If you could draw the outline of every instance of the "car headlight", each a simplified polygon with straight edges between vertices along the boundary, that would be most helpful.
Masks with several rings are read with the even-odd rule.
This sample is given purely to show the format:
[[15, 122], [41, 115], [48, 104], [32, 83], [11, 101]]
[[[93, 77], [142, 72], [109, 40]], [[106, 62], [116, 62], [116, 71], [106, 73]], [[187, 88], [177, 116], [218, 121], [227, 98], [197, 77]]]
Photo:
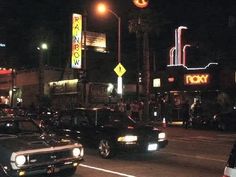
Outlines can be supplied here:
[[164, 132], [160, 132], [162, 133], [159, 133], [158, 138], [161, 139], [165, 139], [166, 138], [166, 134]]
[[79, 157], [81, 152], [82, 151], [78, 148], [74, 148], [72, 152], [74, 157]]
[[137, 141], [138, 137], [136, 136], [131, 135], [128, 135], [124, 136], [118, 137], [117, 141], [120, 142], [132, 142]]
[[18, 155], [17, 157], [16, 155], [15, 161], [18, 166], [24, 165], [26, 161], [26, 157], [23, 155]]

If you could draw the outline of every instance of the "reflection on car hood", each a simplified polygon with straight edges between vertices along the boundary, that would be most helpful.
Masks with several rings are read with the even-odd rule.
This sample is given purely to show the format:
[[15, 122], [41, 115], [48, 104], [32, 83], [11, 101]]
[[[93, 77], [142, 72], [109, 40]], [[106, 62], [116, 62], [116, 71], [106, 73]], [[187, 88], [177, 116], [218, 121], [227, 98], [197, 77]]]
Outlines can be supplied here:
[[159, 130], [155, 125], [152, 125], [144, 123], [139, 123], [139, 124], [123, 126], [111, 125], [106, 125], [102, 128], [109, 130], [111, 133], [113, 129], [113, 131], [119, 133], [117, 134], [124, 133], [129, 133], [142, 134], [142, 135], [151, 133], [155, 131], [156, 132], [161, 132], [160, 128]]
[[0, 143], [2, 147], [4, 147], [9, 150], [14, 151], [18, 151], [27, 149], [31, 149], [44, 148], [49, 147], [66, 145], [72, 142], [68, 139], [63, 139], [62, 137], [46, 135], [37, 136], [35, 135], [19, 136], [11, 135], [7, 135], [5, 136], [1, 135], [0, 138]]

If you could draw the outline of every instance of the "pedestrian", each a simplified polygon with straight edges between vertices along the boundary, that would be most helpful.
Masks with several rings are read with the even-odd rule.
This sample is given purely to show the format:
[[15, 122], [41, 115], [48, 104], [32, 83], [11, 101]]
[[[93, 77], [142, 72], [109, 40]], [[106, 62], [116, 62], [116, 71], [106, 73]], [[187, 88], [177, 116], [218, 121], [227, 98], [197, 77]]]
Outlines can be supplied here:
[[123, 99], [121, 99], [118, 103], [118, 110], [121, 112], [125, 112], [126, 110], [126, 105]]
[[139, 106], [137, 101], [133, 101], [135, 102], [132, 102], [130, 106], [131, 106], [131, 115], [132, 119], [136, 120], [137, 121], [141, 120], [139, 118]]
[[182, 108], [183, 114], [182, 113], [183, 117], [183, 127], [187, 129], [188, 127], [189, 129], [190, 123], [190, 117], [189, 110], [190, 112], [189, 108], [189, 104], [187, 100], [185, 100], [185, 101]]

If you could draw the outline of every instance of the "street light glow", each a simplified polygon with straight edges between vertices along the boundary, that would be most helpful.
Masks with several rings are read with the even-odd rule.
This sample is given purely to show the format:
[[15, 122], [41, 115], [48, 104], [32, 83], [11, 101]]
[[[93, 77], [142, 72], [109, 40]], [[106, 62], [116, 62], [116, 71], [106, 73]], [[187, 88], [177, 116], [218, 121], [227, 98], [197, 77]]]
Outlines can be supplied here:
[[[101, 3], [99, 4], [98, 4], [97, 8], [98, 12], [102, 13], [106, 12], [106, 11], [110, 13], [116, 17], [118, 21], [118, 33], [117, 38], [118, 36], [118, 42], [117, 57], [117, 63], [120, 64], [121, 60], [121, 20], [120, 16], [118, 16], [115, 12], [108, 8], [105, 4]], [[117, 87], [117, 93], [121, 95], [122, 95], [122, 78], [120, 78], [118, 77], [117, 85], [118, 89]]]
[[47, 50], [48, 48], [47, 44], [46, 43], [42, 43], [41, 46], [41, 47], [43, 50]]
[[102, 3], [100, 3], [99, 5], [98, 3], [97, 10], [99, 13], [105, 13], [107, 9], [106, 5]]

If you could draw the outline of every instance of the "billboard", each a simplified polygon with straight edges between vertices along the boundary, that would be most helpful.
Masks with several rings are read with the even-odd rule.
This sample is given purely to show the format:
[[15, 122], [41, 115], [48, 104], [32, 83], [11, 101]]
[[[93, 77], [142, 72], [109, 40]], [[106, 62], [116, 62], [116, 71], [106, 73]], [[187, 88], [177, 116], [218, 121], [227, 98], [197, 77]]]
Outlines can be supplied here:
[[[86, 31], [86, 46], [97, 47], [102, 48], [106, 48], [106, 34], [102, 33], [101, 33]], [[83, 47], [84, 45], [84, 32], [83, 34]]]
[[82, 67], [82, 15], [73, 13], [75, 14], [72, 15], [72, 52], [71, 63], [71, 67], [77, 69], [81, 69]]

